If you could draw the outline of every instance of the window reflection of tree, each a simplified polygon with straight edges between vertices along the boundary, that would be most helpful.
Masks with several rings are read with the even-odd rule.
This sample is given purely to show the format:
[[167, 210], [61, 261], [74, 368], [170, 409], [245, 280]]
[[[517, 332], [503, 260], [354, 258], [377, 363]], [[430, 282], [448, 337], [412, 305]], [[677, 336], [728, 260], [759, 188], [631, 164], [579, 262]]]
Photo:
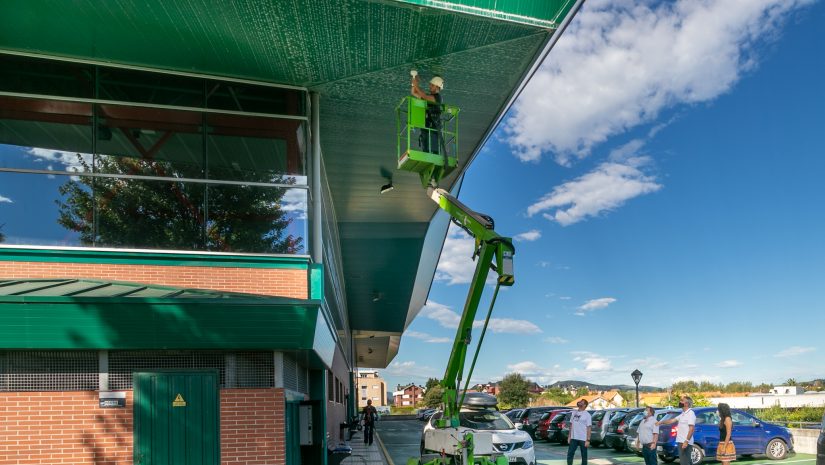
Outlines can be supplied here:
[[[303, 238], [284, 233], [293, 221], [281, 207], [286, 188], [239, 185], [207, 185], [199, 183], [115, 178], [81, 178], [66, 183], [59, 190], [66, 200], [60, 204], [59, 224], [80, 234], [82, 242], [107, 246], [138, 247], [266, 253], [299, 253], [303, 247]], [[98, 127], [98, 139], [120, 137], [129, 143], [124, 155], [108, 154], [96, 157], [94, 170], [99, 173], [170, 178], [202, 178], [204, 173], [202, 160], [186, 159], [187, 155], [174, 150], [164, 151], [165, 146], [178, 135], [198, 135], [202, 130], [201, 113], [101, 105], [99, 111], [102, 123]], [[217, 163], [208, 167], [210, 179], [226, 179], [243, 182], [294, 184], [296, 179], [267, 170], [237, 169], [238, 163]], [[244, 127], [249, 119], [234, 127], [209, 126], [209, 133], [274, 138], [285, 135], [295, 128], [283, 129], [276, 120], [265, 121], [273, 130], [254, 126]], [[288, 159], [301, 158], [296, 150], [290, 150]], [[83, 160], [79, 160], [85, 171], [91, 171]], [[140, 138], [144, 131], [153, 137]], [[266, 158], [275, 154], [258, 154]], [[234, 121], [230, 116], [223, 121]]]

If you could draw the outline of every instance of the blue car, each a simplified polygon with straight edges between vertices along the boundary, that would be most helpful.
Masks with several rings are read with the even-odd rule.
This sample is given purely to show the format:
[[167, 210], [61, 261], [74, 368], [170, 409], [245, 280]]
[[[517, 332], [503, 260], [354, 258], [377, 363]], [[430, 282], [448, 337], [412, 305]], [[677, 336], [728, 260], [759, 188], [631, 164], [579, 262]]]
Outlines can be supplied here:
[[[793, 452], [793, 437], [787, 428], [765, 422], [743, 411], [732, 409], [732, 418], [733, 429], [731, 438], [735, 445], [738, 456], [765, 454], [769, 459], [778, 460], [784, 459], [788, 454]], [[693, 408], [696, 415], [696, 424], [694, 434], [694, 444], [691, 448], [691, 465], [698, 465], [706, 458], [715, 458], [716, 451], [719, 441], [719, 415], [716, 407]], [[661, 460], [668, 463], [678, 459], [679, 455], [678, 447], [676, 443], [676, 424], [660, 426], [658, 446], [658, 453]], [[664, 419], [674, 418], [679, 412], [667, 415]]]

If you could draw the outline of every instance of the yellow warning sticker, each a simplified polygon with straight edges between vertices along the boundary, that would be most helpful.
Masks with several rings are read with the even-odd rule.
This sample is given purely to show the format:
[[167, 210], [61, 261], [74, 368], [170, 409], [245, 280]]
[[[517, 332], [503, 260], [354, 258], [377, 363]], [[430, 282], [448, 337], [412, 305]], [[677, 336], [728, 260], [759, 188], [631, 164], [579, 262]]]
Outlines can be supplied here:
[[180, 393], [178, 393], [172, 404], [173, 407], [185, 407], [186, 405], [186, 401], [185, 401]]

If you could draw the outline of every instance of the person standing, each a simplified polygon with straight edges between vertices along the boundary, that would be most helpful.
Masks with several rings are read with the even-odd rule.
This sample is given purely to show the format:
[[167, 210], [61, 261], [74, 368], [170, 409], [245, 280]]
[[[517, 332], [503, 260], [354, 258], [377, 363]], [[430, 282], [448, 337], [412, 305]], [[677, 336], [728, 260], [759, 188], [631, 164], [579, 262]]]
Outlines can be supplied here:
[[411, 73], [412, 78], [411, 83], [411, 94], [416, 97], [427, 101], [425, 124], [426, 128], [420, 135], [420, 143], [422, 151], [437, 154], [441, 153], [441, 129], [442, 97], [441, 92], [444, 87], [444, 79], [439, 76], [433, 77], [429, 82], [429, 95], [419, 88], [418, 74], [413, 70]]
[[570, 422], [570, 437], [567, 458], [567, 465], [572, 465], [576, 450], [580, 448], [581, 451], [582, 465], [587, 465], [587, 451], [590, 444], [591, 428], [592, 419], [590, 413], [585, 410], [589, 402], [584, 399], [580, 399], [577, 403], [577, 409], [571, 413]]
[[677, 423], [677, 431], [676, 442], [679, 449], [679, 459], [681, 465], [691, 465], [691, 445], [694, 443], [693, 436], [695, 428], [696, 418], [695, 414], [692, 409], [693, 401], [690, 397], [685, 395], [680, 398], [679, 406], [684, 411], [675, 418], [658, 422], [657, 425], [664, 425]]
[[645, 465], [657, 465], [657, 446], [659, 429], [656, 423], [655, 415], [655, 411], [653, 407], [648, 406], [645, 410], [643, 419], [638, 428], [638, 437], [645, 463]]
[[720, 441], [717, 449], [716, 458], [720, 461], [722, 465], [727, 465], [736, 459], [736, 452], [734, 443], [731, 439], [732, 427], [731, 410], [728, 404], [721, 402], [718, 406], [718, 411], [720, 418], [719, 428], [720, 430]]
[[377, 418], [377, 410], [372, 405], [372, 400], [368, 400], [367, 403], [362, 412], [363, 416], [364, 430], [364, 443], [368, 445], [372, 445], [373, 441], [374, 432], [374, 428], [375, 422]]

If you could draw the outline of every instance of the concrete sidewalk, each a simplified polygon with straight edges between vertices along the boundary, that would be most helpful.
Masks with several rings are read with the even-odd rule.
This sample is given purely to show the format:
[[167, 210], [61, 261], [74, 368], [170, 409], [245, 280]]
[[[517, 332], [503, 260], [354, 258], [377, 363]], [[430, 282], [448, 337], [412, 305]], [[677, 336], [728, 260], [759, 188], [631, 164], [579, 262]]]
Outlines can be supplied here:
[[377, 432], [374, 433], [374, 443], [370, 446], [364, 444], [363, 440], [362, 431], [355, 434], [351, 441], [347, 444], [352, 448], [352, 455], [348, 458], [342, 461], [342, 465], [390, 465], [386, 459], [380, 438]]

